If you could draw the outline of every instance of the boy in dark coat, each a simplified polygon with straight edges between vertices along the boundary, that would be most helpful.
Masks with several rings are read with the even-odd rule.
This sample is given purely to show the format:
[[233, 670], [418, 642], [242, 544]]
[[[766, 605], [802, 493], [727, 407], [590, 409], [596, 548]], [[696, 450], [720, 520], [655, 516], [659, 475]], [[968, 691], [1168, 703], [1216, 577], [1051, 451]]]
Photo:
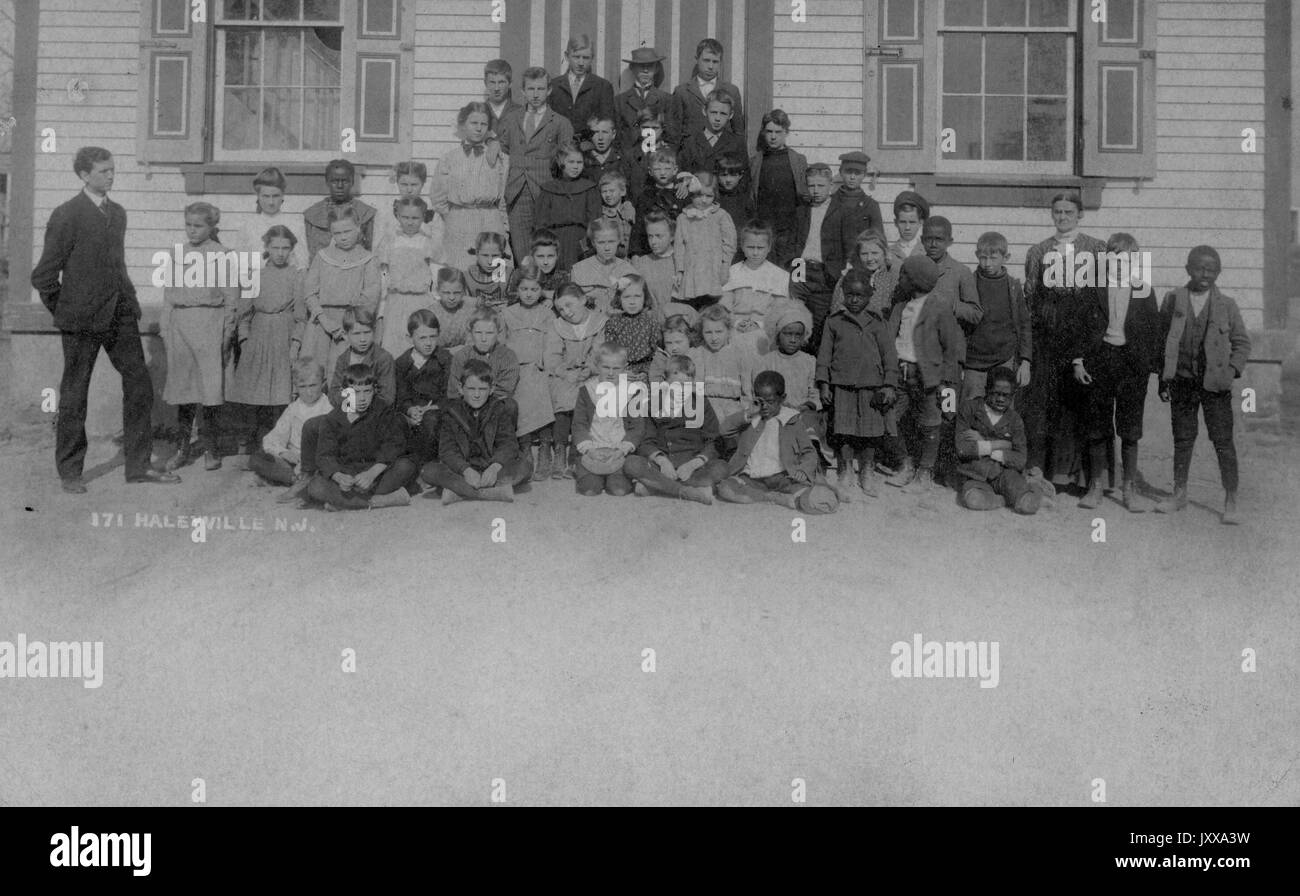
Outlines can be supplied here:
[[421, 467], [437, 457], [439, 407], [446, 395], [448, 374], [452, 361], [450, 352], [438, 346], [440, 327], [437, 317], [429, 309], [420, 309], [411, 314], [406, 327], [413, 346], [394, 361], [396, 385], [396, 408], [405, 417], [408, 427], [408, 446], [415, 461]]
[[1186, 268], [1190, 278], [1188, 284], [1167, 294], [1161, 307], [1167, 329], [1159, 395], [1162, 401], [1170, 402], [1174, 442], [1174, 495], [1157, 507], [1157, 512], [1175, 512], [1186, 508], [1188, 474], [1198, 428], [1196, 411], [1202, 411], [1210, 439], [1215, 448], [1225, 495], [1224, 524], [1238, 524], [1237, 506], [1238, 468], [1233, 433], [1233, 381], [1242, 376], [1249, 357], [1251, 341], [1235, 301], [1217, 290], [1215, 284], [1222, 268], [1217, 250], [1203, 244], [1190, 251]]
[[961, 461], [958, 471], [962, 477], [960, 496], [963, 506], [973, 510], [991, 510], [1010, 504], [1018, 514], [1033, 515], [1039, 508], [1042, 496], [1026, 482], [1023, 475], [1026, 453], [1026, 435], [1023, 421], [1011, 405], [1016, 386], [1016, 375], [1010, 368], [1000, 367], [989, 373], [985, 394], [963, 403], [957, 415], [955, 449]]

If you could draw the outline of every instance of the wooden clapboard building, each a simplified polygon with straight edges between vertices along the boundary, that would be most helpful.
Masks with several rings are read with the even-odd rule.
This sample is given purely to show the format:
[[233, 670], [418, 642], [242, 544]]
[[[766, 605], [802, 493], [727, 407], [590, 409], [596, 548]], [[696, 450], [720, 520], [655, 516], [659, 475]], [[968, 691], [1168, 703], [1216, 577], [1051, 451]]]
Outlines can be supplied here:
[[[385, 213], [394, 192], [390, 164], [411, 157], [432, 165], [454, 142], [455, 111], [483, 94], [482, 64], [500, 55], [514, 64], [515, 86], [528, 64], [559, 73], [567, 35], [586, 32], [595, 40], [595, 72], [626, 84], [624, 57], [644, 43], [666, 55], [666, 90], [690, 76], [697, 40], [713, 35], [727, 47], [722, 77], [743, 89], [751, 147], [763, 113], [779, 106], [794, 120], [790, 143], [815, 162], [864, 148], [880, 172], [871, 188], [887, 214], [894, 195], [914, 184], [956, 227], [955, 257], [974, 264], [974, 240], [982, 230], [1000, 230], [1011, 243], [1016, 274], [1028, 248], [1051, 233], [1048, 199], [1063, 188], [1079, 189], [1087, 202], [1084, 230], [1099, 236], [1127, 229], [1153, 254], [1158, 288], [1180, 284], [1186, 249], [1203, 241], [1221, 248], [1226, 269], [1219, 285], [1238, 298], [1252, 330], [1283, 328], [1288, 314], [1285, 283], [1290, 209], [1290, 3], [1158, 0], [628, 0], [31, 0], [17, 5], [10, 292], [3, 323], [14, 339], [17, 389], [55, 382], [59, 354], [48, 316], [27, 283], [49, 213], [77, 190], [70, 159], [81, 144], [106, 145], [118, 160], [114, 197], [129, 211], [128, 258], [151, 326], [162, 297], [150, 283], [151, 257], [177, 240], [185, 204], [202, 198], [233, 214], [252, 210], [251, 177], [273, 163], [291, 176], [286, 211], [299, 212], [323, 194], [322, 163], [340, 154], [340, 134], [353, 129], [363, 197]], [[52, 152], [41, 151], [49, 133], [58, 143]]]

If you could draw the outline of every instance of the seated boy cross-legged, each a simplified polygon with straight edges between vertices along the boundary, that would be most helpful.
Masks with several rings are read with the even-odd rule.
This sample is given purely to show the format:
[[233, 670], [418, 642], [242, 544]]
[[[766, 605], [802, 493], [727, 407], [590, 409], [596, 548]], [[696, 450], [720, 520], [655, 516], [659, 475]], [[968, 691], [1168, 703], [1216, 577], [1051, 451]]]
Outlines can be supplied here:
[[467, 359], [460, 374], [459, 397], [450, 399], [444, 404], [439, 425], [438, 460], [425, 465], [420, 475], [425, 483], [442, 488], [443, 505], [463, 500], [513, 501], [514, 487], [530, 479], [532, 472], [531, 454], [520, 451], [516, 433], [518, 410], [513, 399], [493, 394], [494, 378], [491, 366], [479, 358]]
[[320, 432], [316, 460], [317, 473], [309, 487], [310, 496], [330, 508], [352, 510], [405, 505], [409, 499], [405, 488], [416, 475], [415, 463], [406, 457], [406, 425], [393, 407], [375, 397], [376, 379], [372, 367], [352, 364], [346, 371], [341, 405], [325, 416]]
[[623, 472], [637, 483], [638, 490], [707, 504], [713, 504], [713, 485], [726, 476], [726, 463], [717, 459], [718, 420], [703, 393], [702, 385], [696, 386], [694, 361], [685, 355], [674, 355], [668, 361], [668, 385], [668, 398], [649, 419], [645, 438], [635, 454], [625, 459]]
[[961, 462], [958, 469], [962, 479], [960, 494], [962, 505], [973, 510], [992, 510], [1010, 504], [1018, 514], [1032, 515], [1040, 508], [1041, 494], [1029, 485], [1023, 475], [1027, 446], [1026, 432], [1023, 421], [1011, 405], [1016, 386], [1016, 372], [1006, 366], [989, 372], [984, 394], [968, 400], [959, 410], [956, 422], [955, 448]]
[[743, 504], [769, 502], [810, 514], [831, 513], [839, 506], [837, 496], [824, 482], [819, 468], [820, 454], [810, 426], [798, 411], [785, 406], [785, 378], [773, 371], [763, 371], [754, 378], [753, 385], [758, 414], [739, 436], [736, 450], [727, 467], [728, 477], [717, 484], [717, 496], [724, 501]]
[[645, 431], [645, 416], [629, 413], [630, 395], [620, 395], [620, 380], [627, 383], [628, 352], [625, 346], [606, 341], [595, 352], [596, 375], [590, 378], [579, 391], [574, 411], [572, 440], [579, 457], [576, 473], [576, 491], [582, 496], [593, 497], [605, 493], [618, 498], [632, 494], [633, 484], [624, 467], [626, 460], [641, 444]]

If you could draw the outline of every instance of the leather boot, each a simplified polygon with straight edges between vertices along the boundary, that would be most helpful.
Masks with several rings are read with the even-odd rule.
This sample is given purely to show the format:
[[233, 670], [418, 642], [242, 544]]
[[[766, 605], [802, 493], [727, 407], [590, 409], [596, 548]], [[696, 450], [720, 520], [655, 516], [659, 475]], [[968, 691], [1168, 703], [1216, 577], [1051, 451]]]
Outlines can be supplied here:
[[532, 477], [532, 481], [541, 481], [549, 478], [552, 472], [553, 458], [553, 450], [551, 442], [541, 442], [539, 446], [537, 460], [536, 468]]
[[1158, 503], [1155, 509], [1157, 513], [1172, 513], [1184, 510], [1188, 502], [1187, 485], [1176, 485], [1172, 496]]
[[1134, 481], [1130, 478], [1123, 481], [1122, 493], [1123, 503], [1127, 510], [1134, 513], [1143, 513], [1150, 509], [1147, 500], [1137, 493]]
[[1094, 509], [1100, 506], [1103, 499], [1103, 480], [1101, 475], [1098, 473], [1093, 475], [1092, 480], [1086, 493], [1078, 502], [1078, 507], [1086, 509]]
[[916, 469], [913, 462], [910, 458], [904, 460], [897, 472], [885, 480], [888, 485], [901, 488], [912, 482], [916, 477]]

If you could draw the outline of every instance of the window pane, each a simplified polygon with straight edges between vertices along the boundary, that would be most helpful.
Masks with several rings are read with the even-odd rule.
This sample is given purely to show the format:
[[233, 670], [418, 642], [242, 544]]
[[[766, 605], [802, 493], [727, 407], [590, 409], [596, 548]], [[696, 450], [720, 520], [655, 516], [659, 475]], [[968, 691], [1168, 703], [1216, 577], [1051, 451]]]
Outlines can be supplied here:
[[260, 84], [260, 32], [253, 30], [231, 30], [226, 32], [225, 45], [225, 71], [224, 84], [230, 86], [250, 86]]
[[226, 88], [224, 98], [222, 148], [235, 150], [246, 149], [257, 149], [260, 141], [259, 129], [260, 93], [259, 88]]
[[341, 82], [341, 54], [339, 48], [341, 40], [341, 29], [309, 29], [304, 36], [305, 67], [304, 82], [308, 86], [315, 85], [337, 87]]
[[976, 34], [950, 34], [944, 37], [943, 52], [943, 92], [948, 93], [979, 93], [982, 89], [981, 56], [981, 37]]
[[1109, 0], [1107, 15], [1104, 25], [1103, 40], [1109, 41], [1134, 43], [1137, 39], [1137, 10], [1135, 0]]
[[299, 86], [301, 76], [301, 31], [286, 29], [267, 29], [265, 36], [265, 55], [263, 81], [264, 86]]
[[1029, 0], [1029, 25], [1035, 27], [1066, 27], [1070, 24], [1069, 19], [1069, 0]]
[[395, 0], [362, 0], [363, 6], [363, 33], [374, 35], [390, 35], [396, 33], [396, 7]]
[[988, 17], [987, 26], [992, 27], [1024, 27], [1026, 20], [1026, 5], [1025, 0], [988, 0]]
[[316, 88], [304, 90], [304, 101], [303, 150], [314, 150], [337, 149], [339, 144], [340, 127], [339, 123], [340, 91], [336, 88]]
[[190, 12], [189, 3], [184, 0], [152, 0], [157, 3], [156, 10], [155, 32], [163, 33], [184, 34], [188, 33]]
[[986, 150], [986, 160], [1024, 160], [1024, 99], [1016, 97], [989, 97], [985, 100]]
[[982, 150], [981, 97], [944, 96], [943, 127], [946, 130], [950, 128], [955, 132], [955, 153], [943, 153], [943, 158], [961, 160], [980, 160], [983, 156]]
[[1008, 94], [1023, 95], [1025, 91], [1024, 78], [1024, 59], [1025, 37], [1021, 35], [1003, 34], [991, 34], [986, 37], [985, 65], [986, 69], [986, 92], [990, 94]]
[[225, 0], [223, 18], [237, 20], [255, 20], [257, 16], [257, 5], [256, 0]]
[[1066, 122], [1067, 100], [1061, 97], [1030, 97], [1028, 111], [1028, 130], [1027, 161], [1065, 161], [1067, 152], [1067, 126]]
[[949, 26], [981, 26], [983, 22], [983, 0], [945, 0], [944, 8], [945, 12], [944, 23]]
[[917, 25], [917, 14], [918, 0], [885, 0], [884, 27], [883, 40], [919, 40]]
[[297, 89], [287, 88], [269, 89], [264, 92], [262, 115], [264, 119], [262, 149], [298, 150], [301, 144], [301, 93]]
[[1036, 94], [1065, 95], [1067, 83], [1068, 44], [1069, 38], [1066, 34], [1039, 34], [1029, 36], [1029, 69], [1028, 86], [1030, 91]]
[[171, 58], [154, 56], [154, 112], [152, 130], [154, 136], [184, 135], [187, 131], [188, 79], [188, 57]]
[[304, 7], [304, 21], [340, 21], [340, 0], [305, 0]]
[[296, 21], [300, 20], [301, 4], [300, 0], [262, 0], [262, 21]]

